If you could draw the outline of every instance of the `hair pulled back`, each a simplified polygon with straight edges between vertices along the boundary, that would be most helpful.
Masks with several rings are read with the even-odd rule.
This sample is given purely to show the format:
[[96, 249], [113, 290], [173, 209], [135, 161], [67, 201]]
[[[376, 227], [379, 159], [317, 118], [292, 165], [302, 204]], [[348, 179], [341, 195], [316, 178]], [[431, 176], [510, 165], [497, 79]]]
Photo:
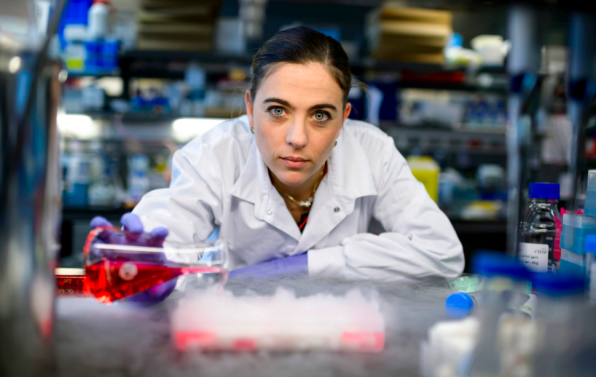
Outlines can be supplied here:
[[300, 26], [280, 31], [261, 46], [254, 57], [251, 68], [252, 75], [250, 91], [251, 101], [253, 101], [260, 84], [265, 79], [282, 63], [307, 64], [313, 62], [322, 64], [329, 72], [338, 84], [343, 92], [344, 105], [347, 101], [349, 92], [351, 88], [351, 72], [348, 58], [340, 43], [334, 39], [308, 27]]

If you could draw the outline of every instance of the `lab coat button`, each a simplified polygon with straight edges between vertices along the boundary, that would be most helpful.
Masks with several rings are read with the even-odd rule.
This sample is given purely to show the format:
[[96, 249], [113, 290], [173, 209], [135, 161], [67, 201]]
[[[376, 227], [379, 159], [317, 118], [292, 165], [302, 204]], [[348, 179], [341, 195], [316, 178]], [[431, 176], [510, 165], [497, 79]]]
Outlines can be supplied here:
[[273, 210], [269, 208], [267, 210], [267, 215], [272, 215], [273, 214]]
[[335, 207], [334, 209], [334, 213], [335, 211], [336, 213], [340, 211], [340, 208], [339, 207]]

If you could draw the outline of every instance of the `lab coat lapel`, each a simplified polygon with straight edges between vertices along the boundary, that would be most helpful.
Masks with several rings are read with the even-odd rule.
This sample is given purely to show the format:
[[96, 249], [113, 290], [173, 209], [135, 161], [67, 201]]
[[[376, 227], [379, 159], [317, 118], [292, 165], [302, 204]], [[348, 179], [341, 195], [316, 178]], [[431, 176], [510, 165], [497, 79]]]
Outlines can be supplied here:
[[334, 149], [328, 161], [328, 172], [317, 190], [307, 225], [296, 249], [296, 253], [306, 252], [323, 239], [342, 221], [354, 211], [356, 199], [366, 196], [373, 196], [377, 194], [374, 178], [369, 166], [367, 156], [358, 142], [348, 133], [342, 131], [338, 140], [338, 144]]
[[284, 200], [273, 186], [269, 177], [268, 170], [253, 139], [249, 156], [247, 162], [238, 179], [232, 188], [230, 194], [238, 198], [254, 204], [255, 208], [254, 214], [256, 219], [264, 221], [282, 231], [297, 240], [300, 239], [301, 234], [285, 204]]

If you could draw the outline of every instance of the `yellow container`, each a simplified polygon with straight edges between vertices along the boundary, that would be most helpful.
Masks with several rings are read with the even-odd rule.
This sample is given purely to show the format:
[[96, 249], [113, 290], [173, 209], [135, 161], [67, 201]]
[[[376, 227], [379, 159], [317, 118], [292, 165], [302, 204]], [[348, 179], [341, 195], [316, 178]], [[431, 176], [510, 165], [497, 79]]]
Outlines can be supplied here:
[[439, 181], [440, 169], [439, 165], [430, 157], [426, 156], [411, 156], [407, 158], [408, 164], [415, 178], [421, 182], [425, 187], [430, 197], [436, 202], [438, 202]]

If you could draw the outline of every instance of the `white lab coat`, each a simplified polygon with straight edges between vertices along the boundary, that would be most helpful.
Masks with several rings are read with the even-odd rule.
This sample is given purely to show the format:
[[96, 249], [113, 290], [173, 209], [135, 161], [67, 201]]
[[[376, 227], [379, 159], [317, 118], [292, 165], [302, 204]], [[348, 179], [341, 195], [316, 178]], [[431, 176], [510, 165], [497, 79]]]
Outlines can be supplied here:
[[[220, 227], [220, 236], [227, 242], [232, 269], [307, 252], [309, 274], [352, 279], [370, 279], [390, 281], [424, 278], [434, 276], [453, 278], [462, 272], [464, 264], [462, 246], [449, 220], [428, 195], [423, 185], [414, 178], [404, 158], [397, 150], [392, 139], [371, 124], [347, 119], [328, 162], [328, 172], [318, 187], [308, 221], [302, 235], [280, 195], [271, 183], [266, 166], [255, 143], [246, 116], [224, 122], [203, 135], [196, 138], [174, 154], [170, 188], [152, 191], [144, 196], [133, 212], [139, 215], [148, 230], [163, 225], [171, 231], [167, 241], [189, 243], [205, 240], [216, 227]], [[366, 233], [372, 217], [382, 224], [386, 232], [379, 235]]]

